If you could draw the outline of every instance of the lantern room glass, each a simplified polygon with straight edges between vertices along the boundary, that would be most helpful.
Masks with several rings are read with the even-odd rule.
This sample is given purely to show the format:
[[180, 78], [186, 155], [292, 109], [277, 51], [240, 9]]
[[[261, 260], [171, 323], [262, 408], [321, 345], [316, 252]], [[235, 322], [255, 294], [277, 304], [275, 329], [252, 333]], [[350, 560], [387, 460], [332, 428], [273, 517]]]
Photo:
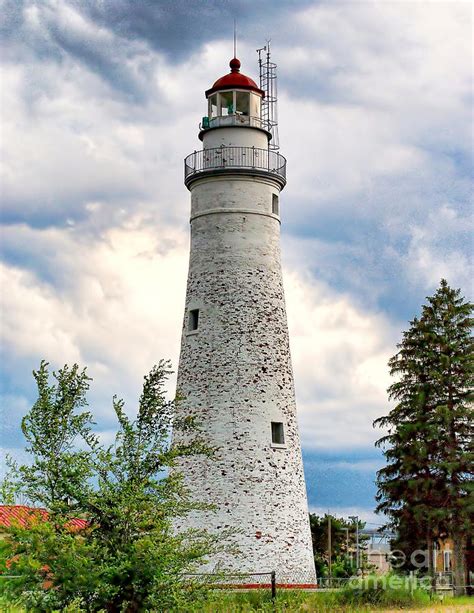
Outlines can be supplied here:
[[260, 117], [260, 96], [250, 92], [236, 91], [228, 91], [226, 92], [218, 92], [209, 97], [208, 102], [208, 117], [213, 118], [221, 116], [238, 115], [248, 117]]
[[209, 99], [209, 117], [213, 118], [218, 116], [218, 105], [217, 94], [213, 94]]
[[236, 114], [245, 116], [249, 116], [250, 102], [250, 94], [247, 92], [236, 92], [236, 105], [235, 103]]
[[222, 116], [233, 115], [235, 107], [234, 100], [234, 92], [230, 91], [231, 92], [222, 92], [219, 94], [220, 102], [220, 115]]

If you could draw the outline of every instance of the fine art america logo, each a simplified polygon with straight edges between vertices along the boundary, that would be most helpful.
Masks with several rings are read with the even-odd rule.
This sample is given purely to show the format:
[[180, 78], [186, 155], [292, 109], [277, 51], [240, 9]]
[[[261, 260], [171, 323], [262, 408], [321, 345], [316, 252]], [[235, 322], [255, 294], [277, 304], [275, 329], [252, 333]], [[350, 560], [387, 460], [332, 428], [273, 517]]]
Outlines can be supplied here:
[[[379, 579], [381, 587], [400, 588], [412, 588], [419, 587], [429, 589], [431, 586], [432, 579], [429, 575], [419, 576], [417, 571], [421, 571], [425, 574], [429, 566], [429, 560], [430, 554], [428, 550], [424, 549], [416, 549], [409, 555], [400, 550], [381, 550], [374, 548], [370, 550], [370, 561], [380, 567], [383, 562], [389, 563], [392, 570], [402, 569], [408, 562], [415, 571], [407, 575], [381, 575]], [[443, 552], [445, 568], [443, 573], [436, 572], [436, 575], [446, 575], [446, 579], [451, 573], [451, 562], [452, 550], [445, 549]], [[370, 581], [369, 577], [359, 577], [350, 579], [360, 585], [361, 581]]]
[[[409, 561], [412, 567], [418, 569], [425, 569], [429, 568], [429, 554], [428, 550], [422, 549], [418, 549], [413, 551], [409, 557], [401, 550], [392, 550], [388, 553], [384, 554], [389, 561], [393, 569], [397, 569], [401, 568]], [[450, 561], [452, 552], [446, 548], [443, 553]], [[375, 550], [371, 550], [371, 558], [383, 554], [379, 551]], [[447, 567], [446, 571], [450, 571], [451, 569]]]

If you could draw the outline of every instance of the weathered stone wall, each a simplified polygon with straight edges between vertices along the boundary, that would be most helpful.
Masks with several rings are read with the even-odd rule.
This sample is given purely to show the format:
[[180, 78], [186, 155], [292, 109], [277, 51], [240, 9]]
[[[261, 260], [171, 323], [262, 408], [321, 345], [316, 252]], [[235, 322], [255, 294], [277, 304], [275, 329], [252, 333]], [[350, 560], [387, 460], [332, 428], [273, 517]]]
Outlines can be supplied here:
[[[235, 176], [204, 178], [192, 185], [191, 230], [191, 247], [187, 293], [178, 376], [178, 389], [185, 397], [180, 409], [183, 414], [196, 416], [210, 445], [219, 447], [215, 460], [193, 458], [182, 463], [186, 485], [197, 500], [217, 505], [217, 511], [194, 513], [178, 523], [177, 527], [206, 527], [212, 531], [233, 527], [236, 532], [233, 539], [241, 553], [237, 555], [223, 553], [213, 559], [211, 567], [218, 563], [237, 571], [260, 572], [276, 570], [278, 582], [299, 583], [314, 583], [315, 579], [305, 486], [299, 439], [280, 259], [280, 222], [278, 216], [272, 214], [272, 194], [279, 194], [278, 185], [270, 179]], [[285, 443], [281, 446], [272, 444], [271, 421], [284, 422]], [[190, 309], [199, 309], [199, 328], [191, 333], [188, 327]]]

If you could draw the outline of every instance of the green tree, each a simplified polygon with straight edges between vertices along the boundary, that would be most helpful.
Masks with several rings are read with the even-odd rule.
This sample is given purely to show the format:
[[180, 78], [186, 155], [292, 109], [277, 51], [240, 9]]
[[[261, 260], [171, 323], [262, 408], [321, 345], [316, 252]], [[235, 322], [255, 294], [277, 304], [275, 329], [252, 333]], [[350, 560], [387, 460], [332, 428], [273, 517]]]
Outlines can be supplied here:
[[390, 398], [398, 401], [388, 416], [380, 418], [374, 424], [388, 428], [388, 434], [377, 442], [377, 446], [387, 446], [384, 453], [388, 463], [378, 474], [378, 510], [387, 514], [391, 519], [392, 527], [403, 534], [402, 541], [407, 531], [415, 536], [419, 549], [425, 542], [428, 548], [428, 572], [432, 573], [432, 551], [437, 529], [442, 518], [438, 510], [441, 493], [436, 487], [437, 480], [433, 465], [439, 444], [437, 438], [437, 429], [431, 418], [432, 405], [435, 403], [434, 390], [429, 381], [429, 366], [424, 358], [425, 346], [425, 334], [421, 329], [419, 320], [415, 317], [409, 330], [403, 333], [403, 341], [398, 345], [399, 351], [389, 362], [391, 375], [402, 375], [389, 389]]
[[[32, 504], [48, 509], [49, 521], [33, 516], [27, 527], [13, 526], [9, 533], [10, 571], [19, 576], [4, 588], [10, 597], [20, 597], [29, 609], [47, 611], [64, 608], [74, 603], [90, 611], [107, 611], [170, 610], [183, 607], [196, 593], [189, 581], [184, 581], [184, 574], [194, 572], [210, 552], [219, 549], [217, 538], [202, 531], [194, 530], [176, 534], [173, 528], [173, 519], [203, 506], [188, 498], [179, 472], [172, 470], [179, 458], [195, 454], [212, 455], [212, 450], [201, 443], [192, 419], [177, 421], [174, 416], [176, 400], [166, 401], [164, 384], [171, 373], [168, 362], [160, 362], [145, 378], [136, 418], [132, 420], [125, 413], [123, 401], [114, 397], [113, 407], [118, 420], [118, 429], [113, 446], [103, 446], [94, 432], [91, 413], [85, 410], [90, 378], [75, 365], [52, 373], [56, 383], [50, 384], [48, 364], [43, 361], [38, 371], [34, 373], [38, 388], [38, 400], [23, 421], [23, 430], [31, 457], [30, 465], [10, 465], [9, 482], [16, 492], [25, 495]], [[171, 443], [171, 426], [194, 433], [190, 444], [178, 446]], [[77, 530], [71, 520], [78, 517], [87, 519], [87, 527]]]
[[16, 491], [37, 505], [49, 509], [54, 515], [69, 511], [69, 503], [74, 500], [74, 495], [92, 475], [91, 451], [78, 449], [76, 442], [79, 437], [91, 441], [92, 414], [86, 410], [87, 404], [86, 398], [90, 380], [84, 368], [82, 372], [76, 364], [71, 367], [65, 366], [53, 375], [56, 383], [49, 383], [48, 364], [43, 361], [38, 371], [33, 372], [38, 391], [38, 398], [28, 414], [23, 418], [21, 426], [26, 442], [26, 452], [34, 459], [31, 464], [18, 466], [10, 462], [13, 480], [8, 478], [4, 483], [3, 489]]
[[397, 402], [389, 414], [376, 420], [373, 425], [387, 428], [389, 432], [375, 443], [383, 448], [388, 463], [378, 474], [378, 510], [388, 514], [395, 528], [408, 530], [412, 541], [417, 534], [418, 542], [427, 544], [429, 571], [432, 572], [432, 547], [436, 539], [448, 535], [454, 540], [455, 583], [459, 593], [466, 584], [464, 554], [466, 539], [473, 515], [473, 372], [473, 358], [472, 318], [473, 306], [463, 298], [459, 289], [451, 289], [443, 279], [435, 295], [428, 298], [420, 317], [410, 322], [410, 328], [404, 333], [396, 355], [389, 361], [390, 373], [398, 379], [389, 388], [389, 397]]

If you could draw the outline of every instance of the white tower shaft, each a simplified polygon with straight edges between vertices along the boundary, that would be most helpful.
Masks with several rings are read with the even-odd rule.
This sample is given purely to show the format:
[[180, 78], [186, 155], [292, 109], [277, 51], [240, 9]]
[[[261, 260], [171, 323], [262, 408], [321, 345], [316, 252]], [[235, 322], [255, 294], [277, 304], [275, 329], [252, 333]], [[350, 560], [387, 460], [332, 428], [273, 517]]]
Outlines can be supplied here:
[[181, 464], [187, 488], [195, 499], [215, 505], [216, 511], [197, 511], [182, 520], [178, 527], [205, 527], [212, 531], [231, 528], [235, 531], [232, 540], [240, 553], [222, 553], [211, 561], [211, 567], [219, 564], [238, 572], [263, 572], [277, 570], [277, 583], [315, 584], [315, 575], [304, 478], [298, 430], [280, 258], [279, 194], [284, 185], [285, 159], [268, 149], [268, 131], [251, 126], [251, 116], [236, 126], [237, 115], [201, 132], [205, 149], [187, 159], [186, 182], [191, 192], [191, 247], [185, 312], [178, 377], [178, 390], [184, 398], [179, 409], [183, 414], [196, 416], [208, 445], [218, 448], [215, 458], [190, 458]]

